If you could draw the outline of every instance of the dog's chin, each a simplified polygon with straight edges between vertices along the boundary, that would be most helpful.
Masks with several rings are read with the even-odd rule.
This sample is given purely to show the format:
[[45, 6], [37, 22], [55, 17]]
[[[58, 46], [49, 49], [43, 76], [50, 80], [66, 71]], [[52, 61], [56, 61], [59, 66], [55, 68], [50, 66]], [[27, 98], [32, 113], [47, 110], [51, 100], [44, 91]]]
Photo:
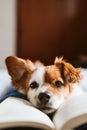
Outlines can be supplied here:
[[56, 109], [49, 107], [44, 106], [43, 108], [37, 107], [38, 109], [47, 114], [50, 114], [56, 111]]
[[47, 114], [50, 114], [56, 111], [56, 109], [48, 106], [36, 106], [36, 108], [43, 112]]

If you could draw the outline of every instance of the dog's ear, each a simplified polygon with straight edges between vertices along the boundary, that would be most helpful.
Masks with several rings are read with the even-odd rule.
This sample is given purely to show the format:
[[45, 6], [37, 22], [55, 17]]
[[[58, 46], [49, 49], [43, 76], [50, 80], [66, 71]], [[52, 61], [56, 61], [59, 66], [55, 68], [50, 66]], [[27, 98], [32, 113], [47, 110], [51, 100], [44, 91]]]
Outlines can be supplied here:
[[81, 74], [80, 76], [81, 69], [80, 68], [76, 68], [69, 63], [64, 60], [62, 59], [64, 58], [57, 58], [56, 56], [54, 63], [59, 70], [61, 74], [62, 77], [66, 83], [75, 83], [80, 81], [81, 79]]
[[30, 60], [26, 60], [19, 58], [15, 56], [11, 56], [7, 57], [5, 61], [8, 72], [12, 79], [13, 86], [14, 85], [17, 87], [21, 86], [22, 88], [23, 86], [24, 83], [22, 82], [25, 82], [27, 78], [28, 76], [29, 78], [29, 76], [35, 68], [35, 66]]
[[15, 56], [11, 56], [7, 57], [5, 61], [7, 68], [8, 71], [11, 76], [15, 81], [19, 81], [23, 76], [24, 74], [28, 72], [28, 73], [32, 73], [30, 72], [33, 71], [35, 68], [34, 64], [29, 60], [24, 60]]

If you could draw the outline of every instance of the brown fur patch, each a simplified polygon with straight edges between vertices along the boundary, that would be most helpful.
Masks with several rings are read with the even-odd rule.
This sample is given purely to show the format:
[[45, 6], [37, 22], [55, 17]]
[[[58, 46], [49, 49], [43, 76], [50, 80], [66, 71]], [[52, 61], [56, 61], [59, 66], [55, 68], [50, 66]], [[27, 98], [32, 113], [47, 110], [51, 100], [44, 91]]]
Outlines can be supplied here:
[[10, 56], [6, 58], [6, 64], [8, 71], [8, 72], [10, 75], [12, 79], [12, 84], [17, 88], [20, 90], [23, 90], [25, 93], [26, 94], [28, 90], [28, 84], [31, 74], [35, 68], [35, 67], [31, 61], [29, 60], [24, 60], [15, 56]]
[[80, 68], [76, 68], [69, 63], [64, 60], [60, 59], [57, 59], [57, 57], [55, 62], [54, 62], [57, 68], [60, 69], [61, 74], [63, 78], [63, 80], [64, 78], [66, 82], [68, 82], [75, 83], [80, 81], [81, 79], [81, 74], [80, 76], [81, 69]]

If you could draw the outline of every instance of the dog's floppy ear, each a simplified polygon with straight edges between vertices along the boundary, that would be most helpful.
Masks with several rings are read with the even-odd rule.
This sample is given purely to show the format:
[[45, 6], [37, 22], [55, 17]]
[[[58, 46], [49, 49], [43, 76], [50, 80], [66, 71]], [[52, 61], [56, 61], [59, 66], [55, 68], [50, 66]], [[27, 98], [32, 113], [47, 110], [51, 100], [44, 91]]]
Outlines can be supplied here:
[[15, 87], [20, 87], [18, 86], [22, 87], [25, 86], [23, 85], [25, 81], [29, 75], [29, 74], [33, 73], [32, 72], [35, 68], [34, 64], [29, 60], [25, 60], [17, 57], [15, 56], [11, 56], [7, 57], [5, 61], [8, 72], [10, 75], [11, 76], [13, 85], [17, 86]]
[[15, 56], [10, 56], [6, 58], [6, 63], [7, 69], [12, 78], [16, 80], [14, 81], [18, 81], [23, 77], [24, 73], [29, 72], [27, 73], [31, 73], [31, 70], [32, 72], [35, 68], [34, 64], [29, 60], [24, 60]]
[[66, 82], [73, 83], [79, 82], [79, 80], [81, 79], [80, 70], [81, 72], [80, 68], [76, 68], [69, 63], [65, 61], [64, 61], [62, 57], [61, 58], [57, 58], [56, 56], [54, 63], [59, 70], [60, 72], [62, 77]]

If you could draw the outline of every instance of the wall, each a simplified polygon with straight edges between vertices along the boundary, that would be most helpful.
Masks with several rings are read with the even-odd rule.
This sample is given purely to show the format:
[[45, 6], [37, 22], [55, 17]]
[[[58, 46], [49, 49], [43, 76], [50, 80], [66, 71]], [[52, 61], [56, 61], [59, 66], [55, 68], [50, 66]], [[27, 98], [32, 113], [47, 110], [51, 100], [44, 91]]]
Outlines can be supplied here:
[[6, 57], [10, 55], [15, 55], [16, 53], [16, 0], [0, 0], [0, 68], [5, 68], [5, 66], [4, 62]]
[[87, 58], [87, 0], [41, 0], [35, 0], [37, 1], [31, 0], [18, 0], [18, 52], [17, 52], [19, 57], [28, 58], [34, 61], [38, 59], [42, 61], [45, 64], [52, 64], [56, 56], [58, 56], [58, 57], [62, 56], [70, 62], [74, 63], [80, 58], [78, 57], [86, 56]]

